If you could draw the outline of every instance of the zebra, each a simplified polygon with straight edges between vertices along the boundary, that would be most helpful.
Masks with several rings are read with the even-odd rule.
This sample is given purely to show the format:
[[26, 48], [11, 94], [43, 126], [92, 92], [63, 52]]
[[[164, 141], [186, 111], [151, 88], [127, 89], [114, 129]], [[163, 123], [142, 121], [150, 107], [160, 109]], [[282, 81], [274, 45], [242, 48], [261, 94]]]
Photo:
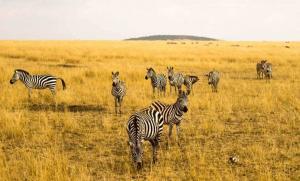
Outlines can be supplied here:
[[122, 82], [119, 78], [119, 72], [115, 72], [117, 73], [112, 72], [112, 88], [111, 93], [114, 97], [115, 103], [115, 111], [116, 115], [118, 112], [117, 108], [119, 107], [119, 112], [121, 115], [121, 106], [123, 99], [126, 94], [126, 87], [125, 82]]
[[49, 88], [53, 96], [55, 96], [56, 92], [56, 85], [57, 79], [61, 80], [63, 88], [64, 91], [66, 89], [66, 85], [65, 82], [62, 78], [53, 76], [51, 75], [30, 75], [30, 73], [24, 70], [20, 69], [16, 69], [10, 81], [10, 84], [14, 84], [17, 80], [19, 80], [24, 83], [25, 87], [26, 86], [28, 90], [29, 99], [31, 96], [31, 90], [34, 89], [44, 89]]
[[267, 63], [266, 59], [262, 65], [263, 74], [265, 75], [266, 80], [270, 80], [272, 77], [272, 64], [271, 63]]
[[165, 104], [159, 101], [156, 101], [151, 104], [151, 107], [158, 111], [162, 114], [163, 118], [164, 124], [169, 125], [168, 141], [168, 143], [172, 134], [172, 130], [174, 123], [176, 126], [176, 130], [177, 138], [179, 138], [180, 130], [180, 125], [182, 120], [183, 114], [187, 112], [188, 110], [188, 96], [189, 94], [183, 91], [179, 91], [178, 97], [175, 103], [173, 104], [167, 105], [169, 104]]
[[181, 90], [181, 88], [184, 82], [184, 77], [182, 73], [174, 73], [174, 68], [172, 67], [167, 67], [168, 75], [169, 82], [170, 86], [170, 93], [172, 92], [171, 89], [172, 91], [172, 86], [175, 87], [175, 93], [177, 92], [177, 88], [179, 90]]
[[219, 81], [220, 78], [219, 73], [218, 71], [210, 71], [209, 73], [204, 76], [207, 76], [208, 78], [208, 84], [211, 85], [212, 89], [212, 92], [217, 92], [217, 88]]
[[150, 107], [141, 110], [131, 115], [128, 122], [126, 127], [129, 139], [129, 144], [133, 161], [138, 170], [142, 168], [143, 150], [143, 142], [146, 140], [150, 142], [152, 146], [152, 159], [154, 164], [157, 160], [157, 150], [159, 145], [160, 139], [163, 129], [163, 118], [161, 114], [156, 110]]
[[264, 76], [263, 69], [263, 64], [264, 64], [268, 61], [266, 60], [261, 60], [261, 62], [259, 62], [256, 64], [257, 78], [258, 79], [264, 78], [262, 77]]
[[200, 79], [196, 76], [191, 75], [188, 75], [184, 76], [184, 85], [185, 85], [187, 89], [187, 93], [190, 94], [190, 92], [193, 92], [193, 84], [194, 84]]
[[165, 92], [164, 93], [165, 96], [166, 88], [166, 76], [163, 74], [156, 74], [156, 73], [153, 68], [147, 68], [147, 73], [145, 77], [146, 81], [149, 77], [151, 79], [151, 83], [153, 90], [153, 97], [155, 94], [155, 88], [159, 89], [158, 90], [158, 94], [159, 93]]

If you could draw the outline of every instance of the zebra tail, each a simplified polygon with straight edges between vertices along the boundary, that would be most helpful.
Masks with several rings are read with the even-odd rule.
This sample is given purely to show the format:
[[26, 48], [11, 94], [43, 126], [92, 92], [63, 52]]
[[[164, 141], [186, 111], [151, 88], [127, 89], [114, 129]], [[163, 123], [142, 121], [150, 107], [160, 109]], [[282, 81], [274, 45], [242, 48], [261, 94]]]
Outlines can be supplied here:
[[62, 83], [63, 89], [64, 91], [66, 89], [66, 85], [65, 81], [61, 78], [56, 78], [59, 79], [60, 79]]

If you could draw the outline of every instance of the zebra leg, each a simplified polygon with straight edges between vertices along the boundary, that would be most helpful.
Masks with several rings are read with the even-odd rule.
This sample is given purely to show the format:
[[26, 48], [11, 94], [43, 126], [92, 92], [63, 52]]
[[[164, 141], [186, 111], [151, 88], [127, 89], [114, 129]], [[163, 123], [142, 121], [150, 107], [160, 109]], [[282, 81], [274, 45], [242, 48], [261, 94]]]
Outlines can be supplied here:
[[158, 144], [158, 140], [156, 137], [155, 139], [150, 141], [152, 146], [152, 153], [153, 163], [155, 164], [157, 160], [157, 154]]
[[115, 96], [115, 114], [117, 114], [117, 105], [118, 107], [117, 102], [117, 98]]
[[122, 104], [122, 98], [123, 97], [119, 98], [119, 113], [122, 114], [122, 112], [121, 108], [122, 106], [121, 107]]
[[180, 124], [177, 124], [176, 127], [176, 132], [178, 145], [180, 145]]
[[169, 131], [167, 144], [167, 148], [169, 148], [169, 145], [172, 133], [173, 124], [171, 123], [169, 123]]

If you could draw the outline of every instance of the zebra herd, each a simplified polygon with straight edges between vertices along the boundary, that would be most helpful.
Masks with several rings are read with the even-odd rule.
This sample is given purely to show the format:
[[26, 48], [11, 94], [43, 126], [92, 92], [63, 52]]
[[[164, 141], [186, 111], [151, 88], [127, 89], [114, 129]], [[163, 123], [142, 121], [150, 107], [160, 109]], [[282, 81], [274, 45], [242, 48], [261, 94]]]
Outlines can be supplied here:
[[[166, 104], [159, 101], [155, 101], [148, 107], [134, 113], [130, 117], [126, 127], [129, 139], [130, 148], [133, 161], [138, 169], [142, 169], [143, 151], [143, 141], [149, 141], [152, 146], [152, 155], [153, 163], [157, 162], [157, 151], [163, 129], [163, 124], [169, 125], [168, 144], [172, 133], [173, 126], [176, 125], [176, 134], [179, 139], [180, 133], [180, 127], [182, 120], [183, 114], [188, 111], [188, 97], [191, 92], [193, 92], [193, 85], [200, 79], [194, 75], [184, 75], [181, 73], [175, 73], [173, 67], [167, 67], [167, 73], [168, 77], [163, 74], [157, 74], [153, 68], [147, 68], [145, 79], [150, 79], [154, 97], [156, 89], [159, 95], [166, 94], [167, 77], [168, 78], [170, 87], [170, 94], [173, 86], [175, 89], [175, 93], [179, 92], [176, 101], [172, 104]], [[28, 88], [29, 99], [31, 94], [31, 89], [44, 89], [49, 88], [54, 97], [56, 93], [56, 86], [57, 80], [61, 80], [64, 89], [66, 89], [66, 83], [62, 78], [49, 75], [30, 75], [30, 73], [24, 70], [16, 69], [10, 81], [13, 85], [18, 79]], [[112, 72], [112, 86], [111, 93], [114, 97], [115, 105], [115, 113], [122, 113], [121, 108], [123, 99], [126, 95], [126, 87], [125, 82], [121, 81], [119, 72]], [[257, 78], [260, 79], [264, 77], [269, 81], [272, 77], [272, 65], [265, 60], [260, 61], [256, 66], [257, 74]], [[212, 92], [217, 92], [218, 85], [220, 78], [220, 73], [214, 70], [205, 75], [208, 79], [208, 83], [212, 88]], [[186, 85], [186, 92], [182, 90], [182, 85]]]

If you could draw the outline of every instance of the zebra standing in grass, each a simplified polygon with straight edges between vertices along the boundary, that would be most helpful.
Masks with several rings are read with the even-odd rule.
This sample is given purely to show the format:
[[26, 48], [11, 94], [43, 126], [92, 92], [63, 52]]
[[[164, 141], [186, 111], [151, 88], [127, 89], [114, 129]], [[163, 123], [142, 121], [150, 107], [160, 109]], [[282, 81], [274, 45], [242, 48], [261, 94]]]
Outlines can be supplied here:
[[194, 84], [200, 79], [196, 76], [191, 75], [188, 75], [184, 76], [184, 85], [185, 85], [187, 89], [187, 93], [190, 94], [190, 92], [193, 92], [193, 84]]
[[16, 69], [14, 72], [13, 76], [10, 81], [11, 84], [14, 84], [17, 80], [21, 80], [28, 89], [29, 99], [31, 96], [31, 89], [44, 89], [49, 88], [53, 96], [56, 94], [56, 85], [57, 79], [60, 79], [62, 83], [63, 89], [64, 90], [66, 89], [66, 85], [63, 79], [62, 78], [49, 75], [30, 75], [27, 71], [19, 69]]
[[263, 78], [263, 66], [262, 68], [263, 62], [265, 60], [261, 60], [263, 61], [257, 63], [256, 66], [257, 75], [257, 79], [259, 79]]
[[217, 92], [217, 87], [219, 82], [220, 76], [219, 77], [219, 72], [215, 71], [211, 71], [207, 74], [206, 75], [208, 78], [208, 84], [211, 85], [212, 89], [212, 92]]
[[146, 140], [150, 142], [152, 146], [152, 156], [153, 162], [154, 164], [157, 160], [157, 151], [160, 139], [163, 129], [163, 119], [160, 113], [156, 110], [150, 107], [137, 112], [130, 116], [129, 120], [127, 124], [127, 131], [129, 138], [129, 144], [133, 161], [136, 165], [138, 169], [142, 169], [143, 149], [143, 144], [144, 140]]
[[174, 68], [172, 67], [167, 67], [168, 75], [169, 82], [170, 86], [170, 92], [171, 94], [172, 86], [176, 87], [175, 88], [175, 93], [177, 93], [177, 88], [180, 92], [182, 86], [184, 82], [184, 77], [182, 73], [176, 73], [174, 72]]
[[125, 83], [120, 80], [119, 77], [119, 72], [114, 73], [113, 71], [112, 73], [112, 88], [111, 93], [114, 97], [115, 103], [115, 112], [117, 115], [118, 111], [118, 106], [119, 108], [119, 112], [121, 115], [121, 106], [123, 99], [126, 94], [126, 87]]
[[272, 78], [272, 64], [271, 63], [267, 63], [267, 61], [265, 60], [262, 65], [263, 74], [264, 74], [266, 79], [269, 80]]
[[146, 80], [150, 78], [151, 79], [151, 83], [153, 90], [153, 97], [155, 94], [155, 88], [159, 89], [158, 90], [158, 94], [159, 93], [165, 92], [164, 93], [165, 96], [166, 88], [166, 76], [163, 74], [156, 74], [153, 68], [147, 68], [147, 73], [145, 77]]
[[179, 138], [180, 126], [183, 114], [187, 112], [188, 110], [188, 93], [186, 93], [183, 91], [179, 91], [179, 94], [177, 99], [175, 103], [173, 104], [168, 105], [158, 101], [153, 102], [151, 105], [151, 107], [158, 111], [162, 114], [164, 123], [165, 124], [169, 125], [169, 130], [168, 139], [169, 141], [172, 134], [172, 130], [174, 123], [176, 126], [177, 138]]

